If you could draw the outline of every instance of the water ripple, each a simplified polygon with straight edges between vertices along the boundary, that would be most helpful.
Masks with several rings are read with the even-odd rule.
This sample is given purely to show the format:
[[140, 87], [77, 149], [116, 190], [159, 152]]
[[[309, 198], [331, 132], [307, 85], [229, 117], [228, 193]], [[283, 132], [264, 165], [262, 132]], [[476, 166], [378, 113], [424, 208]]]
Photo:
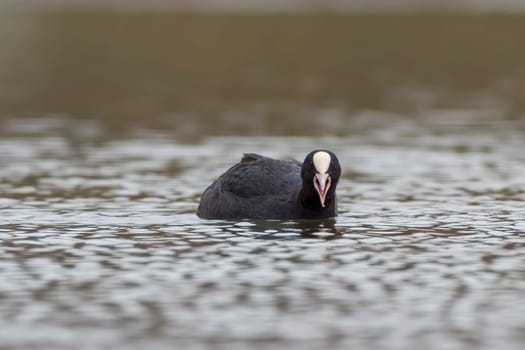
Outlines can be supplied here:
[[[380, 142], [363, 138], [211, 138], [193, 146], [156, 138], [79, 144], [72, 150], [67, 139], [32, 136], [1, 139], [0, 180], [2, 220], [0, 227], [0, 340], [9, 348], [105, 348], [124, 349], [189, 347], [194, 348], [373, 348], [453, 348], [516, 349], [524, 342], [525, 306], [525, 232], [523, 207], [525, 181], [515, 174], [524, 174], [525, 164], [519, 155], [524, 145], [521, 137], [500, 144], [499, 135], [482, 134], [450, 135], [445, 143], [442, 138], [420, 138], [417, 131], [412, 138], [381, 137]], [[239, 150], [300, 158], [312, 145], [326, 144], [339, 155], [345, 171], [339, 190], [341, 214], [335, 221], [308, 222], [240, 221], [202, 221], [194, 215], [199, 194], [213, 178], [240, 157]], [[488, 147], [458, 147], [464, 144], [479, 145], [478, 140]]]

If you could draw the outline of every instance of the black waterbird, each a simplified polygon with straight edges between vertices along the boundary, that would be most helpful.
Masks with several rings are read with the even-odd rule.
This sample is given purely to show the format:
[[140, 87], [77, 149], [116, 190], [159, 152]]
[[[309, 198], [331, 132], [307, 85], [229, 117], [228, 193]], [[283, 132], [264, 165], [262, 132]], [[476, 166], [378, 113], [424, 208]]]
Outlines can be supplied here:
[[338, 159], [333, 152], [325, 150], [316, 150], [309, 153], [302, 164], [296, 161], [286, 161], [273, 159], [256, 154], [245, 154], [239, 163], [230, 168], [208, 187], [202, 195], [197, 212], [198, 216], [205, 219], [272, 219], [287, 220], [332, 218], [337, 215], [336, 189], [341, 173], [341, 169]]

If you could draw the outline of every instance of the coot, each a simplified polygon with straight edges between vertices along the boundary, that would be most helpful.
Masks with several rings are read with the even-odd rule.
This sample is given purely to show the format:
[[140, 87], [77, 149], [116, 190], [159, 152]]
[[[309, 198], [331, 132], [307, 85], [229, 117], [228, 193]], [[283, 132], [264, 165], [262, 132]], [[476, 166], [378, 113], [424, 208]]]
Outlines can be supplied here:
[[198, 217], [208, 219], [320, 219], [333, 217], [337, 215], [337, 207], [335, 190], [341, 174], [341, 167], [335, 154], [327, 150], [315, 150], [308, 154], [303, 162], [277, 160], [256, 154], [245, 154], [239, 163], [230, 168], [208, 187], [202, 195], [197, 212]]

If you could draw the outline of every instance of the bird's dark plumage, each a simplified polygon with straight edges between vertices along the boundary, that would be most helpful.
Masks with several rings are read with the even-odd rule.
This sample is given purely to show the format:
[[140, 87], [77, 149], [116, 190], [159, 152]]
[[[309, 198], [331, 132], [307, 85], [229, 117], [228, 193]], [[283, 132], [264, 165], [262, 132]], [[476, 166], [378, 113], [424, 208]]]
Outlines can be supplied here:
[[304, 162], [277, 160], [255, 154], [245, 154], [239, 163], [230, 168], [208, 187], [202, 195], [197, 212], [198, 217], [209, 219], [316, 219], [333, 217], [337, 215], [337, 207], [335, 190], [340, 176], [341, 170], [337, 157], [331, 151], [317, 150], [307, 155]]

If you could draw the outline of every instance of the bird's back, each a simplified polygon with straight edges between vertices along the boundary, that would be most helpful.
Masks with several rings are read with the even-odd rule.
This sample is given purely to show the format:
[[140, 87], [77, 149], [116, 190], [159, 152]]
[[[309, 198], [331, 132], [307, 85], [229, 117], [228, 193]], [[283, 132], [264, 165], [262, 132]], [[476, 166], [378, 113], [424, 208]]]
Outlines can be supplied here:
[[256, 218], [272, 219], [291, 218], [297, 215], [296, 197], [301, 185], [300, 173], [302, 165], [298, 162], [277, 160], [255, 154], [245, 154], [239, 163], [230, 168], [206, 189], [201, 198], [197, 213], [199, 217], [211, 219]]

